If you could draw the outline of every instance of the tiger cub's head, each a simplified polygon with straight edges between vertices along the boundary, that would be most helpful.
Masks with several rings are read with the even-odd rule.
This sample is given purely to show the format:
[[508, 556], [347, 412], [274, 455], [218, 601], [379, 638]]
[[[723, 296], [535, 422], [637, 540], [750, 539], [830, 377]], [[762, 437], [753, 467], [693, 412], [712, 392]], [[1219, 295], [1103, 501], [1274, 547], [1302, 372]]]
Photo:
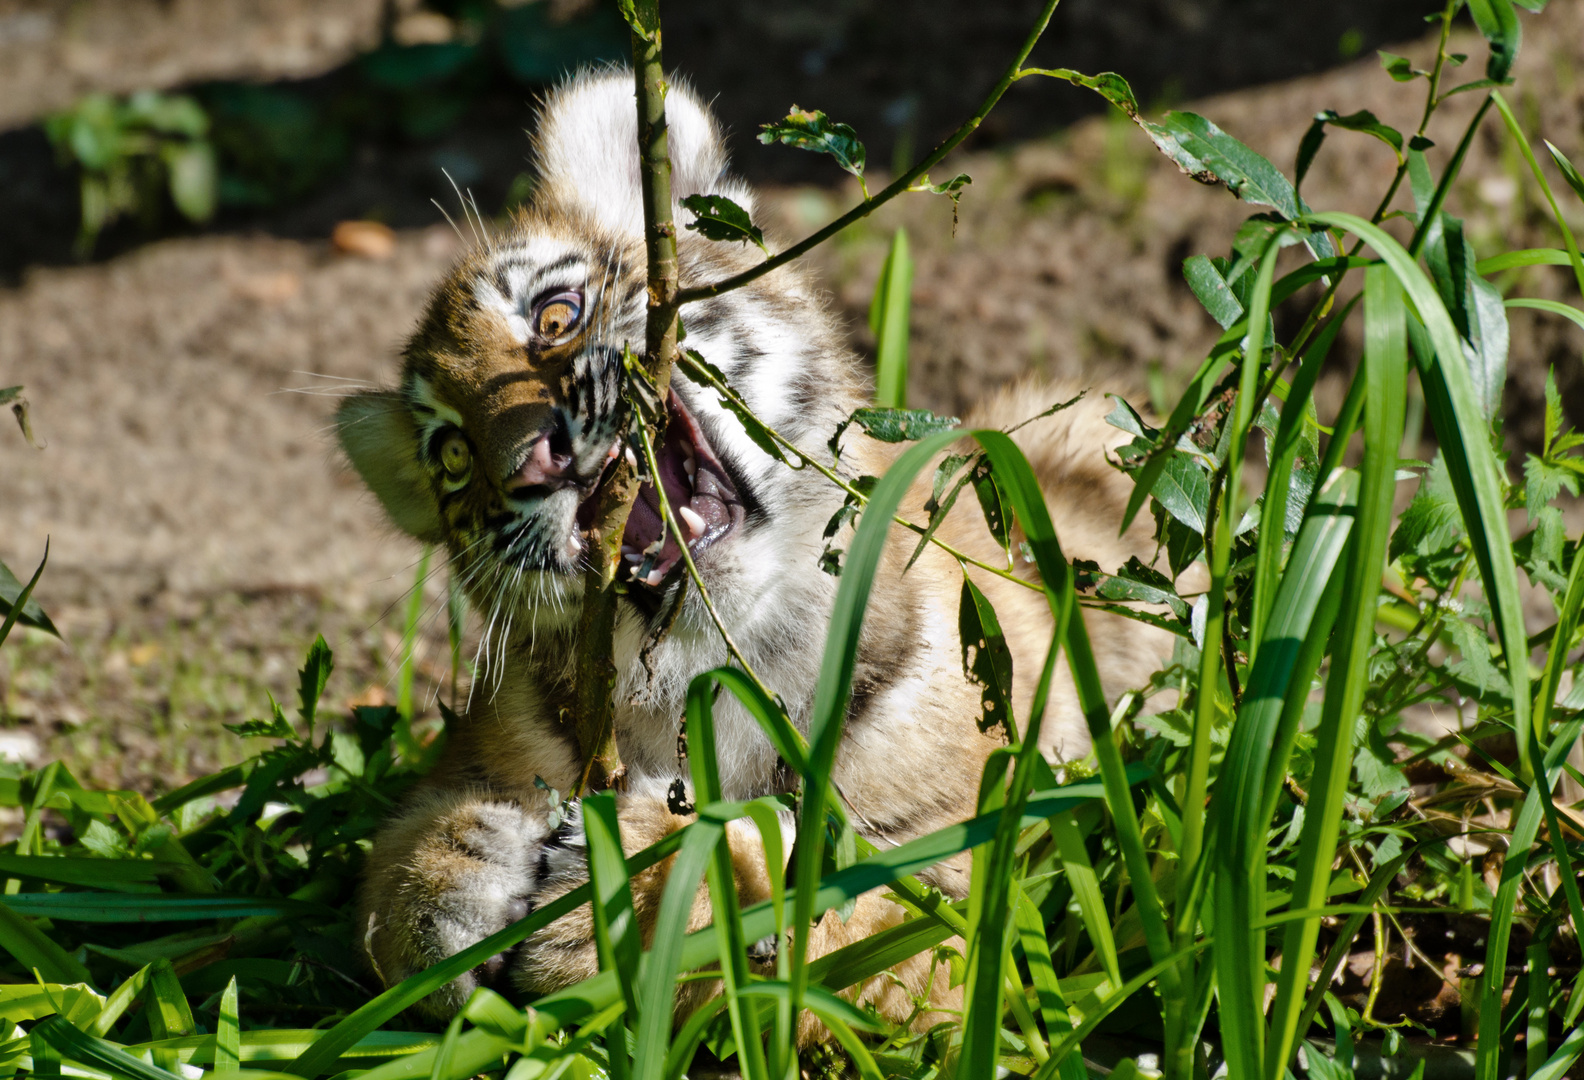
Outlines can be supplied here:
[[[643, 351], [646, 281], [633, 78], [623, 70], [580, 75], [549, 96], [533, 139], [539, 172], [532, 199], [511, 225], [466, 253], [437, 289], [406, 348], [399, 389], [351, 396], [338, 410], [338, 437], [350, 460], [397, 526], [418, 538], [447, 545], [454, 569], [482, 611], [533, 612], [533, 625], [566, 621], [580, 594], [594, 490], [623, 447], [622, 348]], [[658, 479], [691, 534], [689, 548], [724, 614], [739, 626], [801, 607], [798, 579], [824, 594], [831, 579], [815, 570], [824, 524], [841, 496], [809, 470], [793, 473], [758, 448], [717, 398], [679, 375], [673, 380]], [[862, 401], [862, 385], [822, 303], [794, 271], [781, 270], [745, 288], [683, 309], [687, 346], [721, 369], [761, 419], [810, 452]], [[721, 193], [752, 212], [753, 193], [729, 175], [719, 126], [685, 85], [672, 83], [666, 100], [674, 198]], [[681, 552], [663, 528], [653, 484], [645, 484], [623, 536], [625, 573], [638, 606], [652, 616], [664, 591], [676, 586]], [[712, 243], [681, 227], [692, 215], [676, 207], [682, 286], [715, 280], [758, 261], [740, 246]]]

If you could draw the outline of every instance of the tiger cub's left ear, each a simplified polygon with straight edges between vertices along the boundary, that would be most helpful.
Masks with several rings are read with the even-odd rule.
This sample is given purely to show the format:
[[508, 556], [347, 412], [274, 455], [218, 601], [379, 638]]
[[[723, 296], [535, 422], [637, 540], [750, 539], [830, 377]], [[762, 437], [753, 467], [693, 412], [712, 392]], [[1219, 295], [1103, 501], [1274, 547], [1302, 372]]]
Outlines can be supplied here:
[[436, 500], [431, 482], [417, 457], [417, 431], [407, 407], [395, 391], [359, 393], [346, 399], [336, 411], [337, 438], [354, 468], [383, 505], [392, 522], [403, 531], [427, 542], [438, 543], [444, 539]]

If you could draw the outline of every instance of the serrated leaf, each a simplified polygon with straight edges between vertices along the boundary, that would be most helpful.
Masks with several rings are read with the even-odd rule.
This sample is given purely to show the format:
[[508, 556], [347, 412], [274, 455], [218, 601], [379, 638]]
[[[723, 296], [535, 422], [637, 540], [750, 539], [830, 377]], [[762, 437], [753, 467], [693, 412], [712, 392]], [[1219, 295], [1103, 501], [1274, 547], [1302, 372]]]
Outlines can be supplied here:
[[1463, 535], [1461, 515], [1444, 458], [1437, 454], [1391, 538], [1388, 554], [1394, 560], [1410, 553], [1429, 555], [1448, 549]]
[[1228, 328], [1243, 316], [1245, 308], [1211, 259], [1202, 254], [1190, 257], [1183, 263], [1183, 276], [1202, 305], [1223, 329]]
[[286, 717], [282, 708], [270, 693], [269, 698], [272, 710], [272, 717], [267, 720], [252, 719], [234, 724], [224, 724], [225, 729], [241, 737], [259, 737], [288, 739], [296, 737], [296, 732]]
[[1495, 690], [1504, 691], [1510, 698], [1510, 689], [1505, 678], [1493, 662], [1490, 640], [1485, 632], [1462, 618], [1448, 618], [1444, 625], [1462, 656], [1461, 660], [1451, 665], [1449, 669], [1474, 685], [1481, 691]]
[[719, 195], [701, 195], [695, 194], [681, 200], [681, 206], [694, 214], [696, 219], [686, 224], [685, 228], [698, 232], [708, 240], [719, 242], [752, 242], [768, 255], [762, 230], [753, 224], [747, 211], [730, 199]]
[[861, 179], [865, 165], [865, 149], [851, 126], [831, 120], [822, 110], [803, 110], [794, 105], [784, 119], [762, 125], [758, 140], [767, 146], [777, 142], [802, 149], [831, 155], [844, 170]]
[[319, 700], [322, 695], [334, 665], [332, 652], [321, 633], [309, 648], [303, 667], [299, 672], [299, 712], [311, 740]]
[[965, 677], [981, 687], [981, 716], [978, 721], [980, 730], [987, 732], [997, 726], [1001, 726], [1008, 740], [1015, 738], [1011, 708], [1012, 676], [1012, 657], [995, 612], [988, 599], [965, 574], [959, 608], [959, 630]]

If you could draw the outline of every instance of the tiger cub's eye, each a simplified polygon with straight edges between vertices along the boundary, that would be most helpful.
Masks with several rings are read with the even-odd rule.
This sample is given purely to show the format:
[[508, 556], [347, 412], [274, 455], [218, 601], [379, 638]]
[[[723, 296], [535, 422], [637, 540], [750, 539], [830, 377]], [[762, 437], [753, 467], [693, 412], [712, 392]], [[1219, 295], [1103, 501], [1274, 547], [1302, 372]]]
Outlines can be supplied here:
[[534, 326], [537, 336], [546, 341], [556, 341], [567, 335], [578, 325], [582, 312], [582, 299], [580, 294], [575, 292], [561, 292], [544, 299], [537, 307], [534, 319]]
[[448, 474], [454, 477], [458, 477], [465, 473], [469, 467], [471, 454], [467, 443], [460, 433], [453, 432], [446, 439], [440, 448], [440, 459], [443, 467]]

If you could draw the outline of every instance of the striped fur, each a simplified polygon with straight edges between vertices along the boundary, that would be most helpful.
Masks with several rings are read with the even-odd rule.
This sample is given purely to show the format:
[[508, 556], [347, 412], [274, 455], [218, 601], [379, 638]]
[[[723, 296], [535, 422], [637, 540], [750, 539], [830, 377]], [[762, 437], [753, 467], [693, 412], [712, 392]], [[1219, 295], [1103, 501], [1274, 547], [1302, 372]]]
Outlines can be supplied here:
[[[503, 235], [486, 238], [442, 281], [406, 351], [398, 389], [350, 398], [340, 413], [341, 443], [399, 528], [444, 546], [486, 628], [468, 709], [439, 766], [379, 835], [369, 859], [362, 919], [375, 970], [391, 983], [479, 939], [585, 879], [577, 821], [550, 831], [544, 787], [571, 791], [581, 770], [571, 732], [546, 703], [568, 684], [585, 551], [576, 516], [581, 490], [508, 494], [534, 439], [561, 431], [568, 469], [596, 475], [625, 423], [619, 391], [621, 349], [642, 343], [645, 288], [631, 74], [614, 71], [579, 76], [548, 99], [536, 139], [540, 181], [531, 203]], [[911, 541], [895, 535], [870, 602], [835, 779], [866, 836], [883, 847], [971, 816], [981, 771], [997, 740], [978, 731], [979, 691], [964, 678], [956, 625], [960, 572], [954, 560], [933, 548], [903, 575]], [[843, 495], [811, 469], [789, 470], [762, 452], [711, 394], [679, 378], [674, 388], [734, 481], [746, 512], [742, 525], [696, 560], [720, 612], [745, 655], [805, 729], [837, 580], [818, 569], [823, 530]], [[794, 268], [685, 310], [687, 343], [726, 374], [761, 418], [812, 457], [828, 461], [831, 429], [869, 399], [869, 386], [824, 300]], [[624, 843], [635, 851], [686, 823], [667, 809], [666, 790], [688, 774], [677, 739], [688, 680], [728, 657], [704, 608], [691, 590], [668, 633], [655, 641], [676, 585], [635, 588], [617, 616], [617, 740], [627, 772], [620, 798]], [[1017, 433], [1046, 486], [1068, 553], [1114, 568], [1132, 554], [1154, 556], [1147, 534], [1114, 534], [1129, 485], [1104, 459], [1125, 436], [1103, 423], [1104, 404], [1096, 396]], [[585, 909], [432, 996], [421, 1009], [444, 1017], [482, 980], [534, 995], [590, 975], [597, 967]], [[751, 209], [753, 193], [729, 176], [717, 124], [684, 86], [673, 85], [668, 102], [676, 196], [720, 192]], [[743, 799], [791, 790], [789, 775], [746, 712], [725, 696], [716, 708], [725, 797]], [[975, 570], [975, 581], [994, 599], [1013, 648], [1022, 717], [1050, 635], [1044, 598]], [[1117, 689], [1141, 683], [1169, 645], [1164, 635], [1118, 619], [1089, 620], [1107, 684]], [[756, 261], [746, 250], [680, 232], [679, 257], [684, 284], [713, 280]], [[823, 952], [896, 922], [902, 913], [879, 894], [864, 897], [849, 922], [825, 918], [814, 937]], [[1064, 671], [1043, 738], [1053, 760], [1087, 753], [1086, 731]], [[854, 990], [899, 1019], [933, 976], [926, 958]], [[972, 422], [1006, 427], [1071, 394], [1067, 389], [1029, 384], [1000, 394]], [[535, 337], [536, 305], [563, 290], [579, 291], [583, 313], [574, 334], [548, 342]], [[768, 894], [763, 854], [751, 829], [731, 832], [743, 902]], [[1000, 558], [969, 498], [942, 528], [943, 539], [988, 559]], [[852, 476], [882, 473], [896, 451], [851, 435], [840, 466]], [[658, 867], [634, 881], [639, 922], [651, 926], [665, 875]], [[966, 862], [956, 858], [925, 876], [951, 896], [964, 895]], [[943, 970], [933, 975], [934, 1000], [945, 1009], [955, 1000]], [[906, 511], [919, 520], [928, 490], [917, 490]], [[711, 989], [695, 982], [683, 1007]], [[693, 924], [709, 918], [701, 896]]]

